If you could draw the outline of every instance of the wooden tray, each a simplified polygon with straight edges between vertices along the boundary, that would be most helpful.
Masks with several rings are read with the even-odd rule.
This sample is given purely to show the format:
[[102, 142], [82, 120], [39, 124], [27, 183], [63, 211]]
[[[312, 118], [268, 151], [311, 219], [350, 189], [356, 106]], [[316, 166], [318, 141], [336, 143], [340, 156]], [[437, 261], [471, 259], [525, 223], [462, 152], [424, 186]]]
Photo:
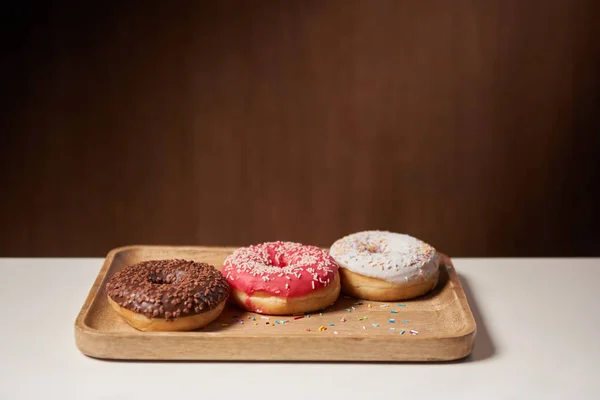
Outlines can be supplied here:
[[442, 257], [445, 262], [437, 289], [420, 298], [400, 303], [364, 301], [343, 296], [333, 305], [325, 310], [297, 319], [292, 316], [263, 316], [241, 310], [233, 306], [227, 306], [221, 316], [207, 327], [194, 332], [140, 332], [127, 325], [108, 303], [106, 298], [105, 285], [112, 275], [127, 265], [148, 259], [182, 258], [210, 263], [220, 269], [225, 258], [235, 248], [139, 246], [130, 246], [112, 250], [107, 256], [103, 266], [75, 322], [75, 336], [77, 347], [85, 354], [96, 358], [142, 360], [298, 360], [321, 361], [439, 361], [460, 359], [470, 354], [475, 337], [476, 325], [457, 275], [448, 258]]

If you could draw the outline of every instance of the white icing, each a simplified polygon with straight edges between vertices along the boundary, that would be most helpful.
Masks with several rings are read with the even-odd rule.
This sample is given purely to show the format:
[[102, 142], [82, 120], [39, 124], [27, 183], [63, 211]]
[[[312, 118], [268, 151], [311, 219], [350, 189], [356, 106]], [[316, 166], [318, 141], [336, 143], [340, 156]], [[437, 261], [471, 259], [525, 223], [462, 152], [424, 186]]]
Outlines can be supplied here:
[[330, 254], [341, 268], [345, 268], [354, 273], [396, 283], [406, 282], [421, 277], [427, 278], [437, 271], [439, 264], [439, 259], [434, 248], [426, 243], [409, 235], [383, 231], [365, 231], [349, 235], [335, 242], [330, 249]]

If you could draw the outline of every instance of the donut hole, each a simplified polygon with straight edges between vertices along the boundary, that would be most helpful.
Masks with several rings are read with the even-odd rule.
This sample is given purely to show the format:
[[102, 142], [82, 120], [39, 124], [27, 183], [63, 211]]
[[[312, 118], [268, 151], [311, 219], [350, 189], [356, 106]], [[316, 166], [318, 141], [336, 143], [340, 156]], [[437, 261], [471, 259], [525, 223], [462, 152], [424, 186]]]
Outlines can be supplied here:
[[183, 271], [172, 271], [168, 272], [164, 271], [157, 271], [149, 274], [148, 281], [153, 284], [162, 285], [169, 285], [178, 283], [184, 273]]
[[276, 267], [283, 268], [289, 265], [289, 260], [283, 255], [279, 256], [281, 257], [271, 257], [270, 260], [269, 259], [271, 265]]
[[369, 243], [363, 242], [359, 244], [358, 249], [360, 252], [379, 253], [385, 253], [384, 246], [374, 243]]
[[285, 253], [279, 253], [279, 254], [273, 249], [269, 249], [268, 254], [268, 264], [275, 267], [283, 268], [289, 265], [290, 264], [290, 260], [289, 259]]

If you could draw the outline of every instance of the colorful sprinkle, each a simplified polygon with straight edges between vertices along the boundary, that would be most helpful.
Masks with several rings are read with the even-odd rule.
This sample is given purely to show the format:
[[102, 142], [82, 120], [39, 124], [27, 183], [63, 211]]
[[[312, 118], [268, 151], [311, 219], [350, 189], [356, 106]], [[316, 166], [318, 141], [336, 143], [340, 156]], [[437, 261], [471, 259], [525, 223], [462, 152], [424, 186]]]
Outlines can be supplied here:
[[252, 317], [252, 321], [256, 321], [256, 318], [254, 317]]
[[365, 330], [366, 330], [366, 328], [363, 324], [362, 328]]
[[306, 331], [309, 332], [311, 331], [310, 328], [306, 328]]
[[390, 306], [386, 304], [383, 304], [379, 306], [382, 308], [387, 308]]
[[351, 309], [346, 309], [347, 312], [351, 312]]
[[353, 303], [353, 305], [361, 305], [364, 303], [360, 301], [357, 302]]
[[395, 323], [395, 319], [389, 319], [388, 322], [391, 323]]
[[254, 322], [254, 325], [257, 326], [259, 324], [256, 322]]
[[225, 326], [223, 327], [230, 325], [226, 323], [222, 323], [221, 326]]
[[241, 320], [238, 320], [239, 323], [244, 324], [244, 321], [240, 319]]
[[327, 328], [323, 326], [321, 326], [317, 329], [321, 332], [327, 330]]
[[419, 332], [415, 330], [410, 330], [410, 333], [413, 335], [417, 335]]
[[319, 313], [320, 316], [324, 315], [322, 314], [324, 313]]
[[373, 325], [372, 323], [372, 326], [377, 327], [379, 327], [379, 324], [374, 323]]
[[389, 328], [390, 330], [394, 331], [397, 329], [395, 328]]
[[330, 323], [329, 326], [334, 326], [334, 324], [332, 323]]
[[296, 320], [304, 318], [304, 316], [298, 316], [294, 317], [294, 320]]
[[347, 319], [343, 318], [339, 321], [342, 322], [346, 322], [346, 320]]
[[355, 307], [351, 307], [352, 310], [356, 310], [356, 308]]
[[405, 307], [405, 304], [401, 303], [396, 304], [401, 307]]
[[269, 320], [270, 318], [265, 316], [261, 316], [262, 320], [263, 319]]
[[409, 322], [409, 320], [406, 320], [406, 319], [402, 321], [405, 323]]
[[405, 332], [405, 330], [402, 330], [400, 333], [402, 336]]
[[277, 320], [275, 320], [275, 324], [279, 324], [281, 323]]
[[339, 333], [336, 331], [332, 332], [337, 335]]
[[397, 314], [397, 312], [398, 311], [394, 310], [389, 311], [393, 314]]
[[360, 317], [359, 316], [358, 321], [362, 321], [364, 319]]
[[367, 304], [367, 307], [370, 308], [372, 307], [371, 304]]

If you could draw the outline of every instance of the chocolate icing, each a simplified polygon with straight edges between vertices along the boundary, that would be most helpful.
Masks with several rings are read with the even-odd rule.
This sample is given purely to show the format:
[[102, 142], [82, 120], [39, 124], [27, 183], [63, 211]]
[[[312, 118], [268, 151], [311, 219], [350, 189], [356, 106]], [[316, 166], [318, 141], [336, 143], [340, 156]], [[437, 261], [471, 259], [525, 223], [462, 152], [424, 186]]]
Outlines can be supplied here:
[[220, 272], [211, 265], [178, 259], [171, 260], [151, 260], [128, 266], [113, 275], [106, 287], [108, 296], [120, 306], [136, 313], [140, 313], [150, 318], [164, 318], [168, 320], [202, 313], [212, 310], [225, 300], [229, 295], [230, 289], [228, 284]]

